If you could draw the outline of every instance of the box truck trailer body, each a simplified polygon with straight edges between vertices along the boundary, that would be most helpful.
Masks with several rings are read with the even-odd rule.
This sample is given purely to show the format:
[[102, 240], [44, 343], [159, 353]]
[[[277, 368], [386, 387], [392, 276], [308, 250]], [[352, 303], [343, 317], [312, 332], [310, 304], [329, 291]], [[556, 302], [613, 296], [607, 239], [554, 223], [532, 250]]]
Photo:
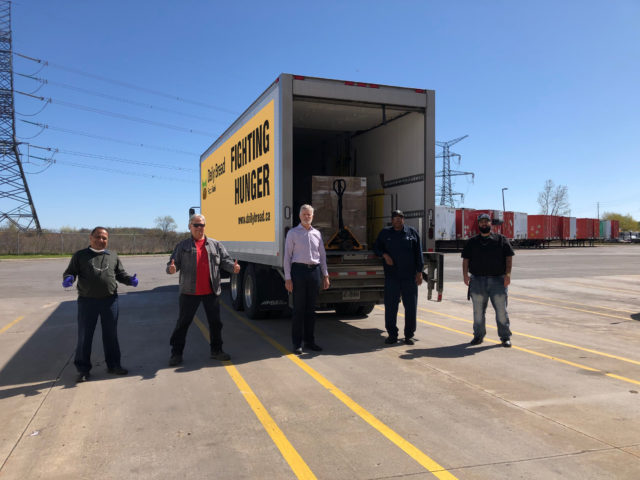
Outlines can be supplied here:
[[437, 205], [435, 208], [435, 234], [436, 240], [452, 241], [456, 239], [456, 209], [452, 207]]
[[[267, 89], [201, 156], [201, 211], [207, 218], [206, 234], [223, 242], [232, 257], [238, 259], [242, 269], [240, 275], [231, 275], [231, 297], [235, 308], [245, 310], [250, 317], [257, 317], [268, 310], [286, 310], [289, 301], [284, 285], [284, 245], [287, 231], [298, 224], [300, 207], [315, 200], [328, 208], [334, 208], [335, 198], [319, 199], [313, 189], [314, 177], [342, 178], [366, 189], [365, 209], [375, 211], [375, 218], [366, 211], [353, 218], [362, 220], [358, 241], [366, 247], [362, 250], [327, 250], [331, 287], [319, 294], [318, 309], [334, 309], [344, 313], [365, 314], [384, 299], [384, 277], [381, 259], [373, 255], [371, 243], [381, 227], [390, 224], [391, 208], [404, 210], [406, 224], [416, 228], [422, 239], [429, 299], [434, 288], [442, 296], [442, 255], [435, 253], [435, 91], [281, 74]], [[325, 196], [338, 195], [324, 185]]]
[[474, 209], [466, 208], [456, 208], [456, 239], [461, 240], [466, 240], [479, 233], [477, 227], [477, 222]]

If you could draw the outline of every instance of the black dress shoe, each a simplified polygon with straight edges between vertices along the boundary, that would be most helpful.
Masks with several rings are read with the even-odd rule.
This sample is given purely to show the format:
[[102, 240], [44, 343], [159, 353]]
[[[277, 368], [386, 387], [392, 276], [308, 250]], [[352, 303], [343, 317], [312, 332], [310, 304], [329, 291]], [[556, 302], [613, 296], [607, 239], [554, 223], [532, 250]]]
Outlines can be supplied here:
[[511, 340], [507, 338], [502, 340], [502, 346], [506, 348], [510, 348], [512, 345]]
[[414, 345], [414, 340], [411, 339], [413, 338], [405, 338], [404, 340], [404, 344], [409, 345]]
[[108, 367], [107, 373], [115, 375], [126, 375], [128, 374], [128, 370], [123, 368], [120, 365], [119, 367], [109, 368]]
[[304, 345], [306, 346], [305, 347], [313, 351], [322, 351], [322, 347], [314, 343], [308, 343]]
[[178, 354], [172, 354], [169, 361], [169, 366], [176, 366], [182, 363], [183, 360], [182, 355]]
[[478, 345], [482, 343], [483, 343], [483, 337], [479, 337], [475, 336], [474, 337], [470, 343], [470, 345]]
[[80, 383], [82, 382], [89, 381], [90, 379], [90, 373], [88, 372], [79, 372], [76, 377], [76, 383]]
[[393, 344], [397, 343], [397, 337], [388, 337], [389, 338], [385, 339], [385, 342], [383, 343], [388, 344]]
[[297, 347], [295, 348], [294, 349], [294, 354], [297, 355], [301, 355], [303, 352], [302, 347]]
[[211, 354], [211, 358], [216, 360], [225, 361], [230, 360], [230, 355], [222, 350], [220, 349], [221, 350], [212, 351]]

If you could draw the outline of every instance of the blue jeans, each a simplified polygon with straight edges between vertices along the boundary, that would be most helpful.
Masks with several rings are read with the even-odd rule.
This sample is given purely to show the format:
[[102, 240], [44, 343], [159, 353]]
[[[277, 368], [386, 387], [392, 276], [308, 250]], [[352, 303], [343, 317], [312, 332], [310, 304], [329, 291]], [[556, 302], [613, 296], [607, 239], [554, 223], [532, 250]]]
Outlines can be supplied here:
[[93, 337], [97, 323], [98, 317], [100, 317], [101, 323], [103, 346], [106, 364], [109, 369], [120, 367], [120, 359], [121, 355], [117, 335], [117, 325], [119, 313], [118, 296], [114, 295], [106, 298], [98, 298], [78, 297], [78, 339], [74, 363], [79, 373], [88, 373], [92, 367], [90, 359], [91, 355]]
[[509, 317], [506, 309], [508, 298], [508, 289], [504, 285], [504, 276], [482, 276], [472, 275], [470, 281], [470, 293], [473, 304], [474, 318], [474, 322], [473, 326], [474, 336], [480, 338], [484, 337], [486, 333], [485, 322], [486, 318], [485, 316], [489, 298], [495, 311], [498, 334], [501, 340], [509, 339], [511, 335]]
[[418, 287], [415, 281], [415, 277], [399, 279], [399, 278], [385, 276], [384, 302], [385, 306], [385, 327], [390, 338], [398, 338], [397, 317], [400, 299], [402, 298], [405, 313], [404, 332], [405, 338], [413, 338], [416, 328]]

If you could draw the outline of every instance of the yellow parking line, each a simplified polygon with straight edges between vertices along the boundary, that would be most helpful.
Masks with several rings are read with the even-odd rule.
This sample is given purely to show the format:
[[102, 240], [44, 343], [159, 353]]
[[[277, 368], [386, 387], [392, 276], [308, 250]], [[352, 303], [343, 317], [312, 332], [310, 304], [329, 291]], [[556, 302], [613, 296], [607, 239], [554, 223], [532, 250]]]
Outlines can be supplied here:
[[626, 313], [636, 313], [636, 311], [597, 305], [590, 306], [583, 303], [569, 301], [555, 298], [545, 297], [530, 295], [519, 293], [514, 294], [510, 292], [509, 294], [509, 298], [517, 298], [521, 296], [538, 299], [552, 301], [556, 301], [565, 303], [570, 304], [602, 309]]
[[[607, 376], [630, 383], [640, 384], [640, 382], [629, 378], [610, 373], [594, 368], [557, 357], [538, 352], [518, 346], [512, 346], [512, 348], [518, 350], [537, 356], [555, 361], [589, 371], [603, 373]], [[541, 340], [546, 342], [553, 343], [588, 352], [612, 358], [631, 363], [640, 364], [640, 362], [626, 358], [600, 352], [569, 344], [539, 337], [513, 332], [514, 335], [519, 335]], [[442, 329], [462, 334], [469, 337], [473, 336], [472, 334], [418, 318], [416, 321]], [[451, 318], [469, 323], [470, 321], [451, 315], [425, 309], [419, 307], [420, 310], [437, 315]], [[499, 342], [494, 340], [485, 338], [485, 341], [498, 344]], [[384, 311], [384, 307], [376, 306], [377, 309]], [[405, 315], [398, 313], [399, 317]], [[496, 328], [488, 325], [486, 327]]]
[[[298, 479], [315, 479], [317, 478], [293, 446], [288, 440], [282, 431], [236, 368], [230, 361], [222, 361], [227, 372], [233, 380], [254, 413], [278, 448]], [[207, 341], [209, 340], [209, 331], [199, 319], [195, 316], [194, 321]]]
[[[632, 320], [629, 316], [625, 317], [623, 316], [615, 315], [588, 310], [575, 308], [566, 306], [558, 305], [530, 300], [528, 300], [515, 296], [513, 297], [522, 302], [537, 304], [558, 308], [596, 315], [603, 316], [611, 318], [620, 319], [628, 321]], [[510, 294], [510, 298], [512, 297]]]
[[6, 331], [16, 324], [24, 318], [24, 316], [20, 316], [5, 326], [0, 329], [0, 334], [4, 333]]
[[270, 337], [261, 329], [248, 321], [225, 304], [222, 304], [231, 314], [259, 335], [295, 364], [308, 374], [365, 421], [436, 477], [443, 480], [456, 480], [457, 478], [438, 463], [402, 437], [353, 400], [318, 372], [312, 368], [305, 362]]
[[[632, 359], [595, 350], [555, 340], [524, 333], [513, 331], [513, 335], [516, 335], [534, 339], [549, 343], [555, 344], [598, 355], [637, 365], [640, 365], [640, 362]], [[419, 307], [419, 310], [430, 313], [450, 318], [472, 324], [472, 321], [451, 315]], [[489, 328], [496, 330], [497, 327], [490, 325], [485, 325]]]

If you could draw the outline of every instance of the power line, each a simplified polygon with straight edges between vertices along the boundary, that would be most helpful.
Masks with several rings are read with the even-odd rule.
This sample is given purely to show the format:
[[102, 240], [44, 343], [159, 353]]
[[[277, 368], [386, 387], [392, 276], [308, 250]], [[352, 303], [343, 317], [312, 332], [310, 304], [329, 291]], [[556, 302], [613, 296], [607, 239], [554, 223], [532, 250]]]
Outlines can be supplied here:
[[48, 104], [56, 104], [76, 109], [127, 120], [154, 126], [166, 128], [187, 133], [191, 133], [206, 136], [210, 138], [212, 136], [211, 132], [207, 132], [199, 130], [186, 128], [180, 126], [146, 119], [109, 111], [74, 103], [56, 100], [50, 97], [46, 98], [33, 95], [16, 90], [15, 93], [16, 93], [45, 102]]
[[193, 172], [197, 170], [193, 168], [188, 168], [171, 165], [161, 164], [136, 160], [119, 157], [96, 154], [56, 148], [38, 146], [30, 144], [30, 148], [34, 148], [52, 152], [53, 153], [59, 153], [69, 155], [117, 162], [159, 168], [189, 172]]
[[173, 182], [188, 183], [193, 183], [189, 180], [184, 180], [173, 177], [166, 177], [150, 174], [120, 170], [97, 166], [59, 160], [48, 159], [36, 156], [32, 156], [31, 158], [35, 158], [47, 162], [69, 166], [109, 172], [114, 173], [133, 176], [138, 176], [162, 180], [169, 180]]
[[[133, 142], [106, 136], [102, 136], [85, 132], [62, 128], [21, 119], [20, 121], [42, 128], [42, 131], [30, 138], [34, 138], [41, 133], [45, 129], [51, 130], [98, 139], [127, 145], [164, 151], [190, 156], [199, 156], [199, 153], [185, 151], [161, 146]], [[25, 137], [19, 137], [26, 139]]]
[[121, 81], [90, 73], [74, 68], [65, 66], [15, 52], [11, 52], [15, 55], [31, 61], [63, 70], [109, 83], [139, 91], [141, 91], [177, 101], [194, 105], [234, 115], [237, 115], [237, 112], [213, 105], [202, 102], [197, 100], [189, 99], [173, 95]]
[[41, 84], [32, 94], [38, 91], [45, 84], [53, 85], [91, 95], [132, 105], [170, 113], [205, 121], [226, 124], [229, 122], [191, 114], [142, 102], [137, 101], [121, 97], [107, 94], [59, 82], [48, 80], [43, 78], [17, 73], [16, 75], [36, 81]]

